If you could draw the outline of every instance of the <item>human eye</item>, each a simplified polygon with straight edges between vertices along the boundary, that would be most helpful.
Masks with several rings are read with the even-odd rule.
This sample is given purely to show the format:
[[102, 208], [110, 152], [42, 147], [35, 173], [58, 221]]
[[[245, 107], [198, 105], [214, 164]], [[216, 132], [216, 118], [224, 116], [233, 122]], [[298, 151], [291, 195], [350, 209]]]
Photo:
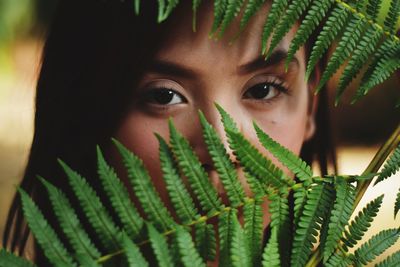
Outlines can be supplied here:
[[144, 100], [149, 104], [163, 106], [170, 106], [179, 104], [187, 102], [185, 98], [181, 94], [174, 90], [173, 89], [160, 87], [161, 88], [154, 88], [148, 89], [144, 96]]
[[284, 86], [284, 83], [276, 79], [268, 79], [270, 80], [258, 81], [256, 82], [247, 89], [243, 95], [243, 98], [246, 99], [258, 101], [263, 101], [268, 102], [273, 100], [280, 96], [283, 93], [287, 94], [288, 93], [288, 89]]

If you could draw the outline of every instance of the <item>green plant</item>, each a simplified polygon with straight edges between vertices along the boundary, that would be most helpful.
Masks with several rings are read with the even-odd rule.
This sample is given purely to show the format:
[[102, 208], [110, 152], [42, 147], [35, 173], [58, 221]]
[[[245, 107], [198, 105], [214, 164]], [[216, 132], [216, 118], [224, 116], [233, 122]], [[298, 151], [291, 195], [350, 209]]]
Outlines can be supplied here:
[[[294, 174], [298, 181], [292, 179], [254, 148], [237, 129], [234, 122], [222, 108], [218, 106], [230, 146], [244, 170], [253, 195], [247, 197], [235, 169], [215, 131], [200, 112], [199, 115], [208, 149], [229, 199], [225, 205], [210, 182], [199, 161], [187, 142], [170, 123], [171, 144], [158, 136], [162, 169], [173, 208], [165, 207], [140, 160], [115, 140], [129, 174], [129, 181], [146, 215], [140, 215], [130, 198], [127, 190], [98, 150], [98, 172], [105, 192], [109, 197], [112, 210], [106, 209], [86, 180], [60, 160], [60, 164], [67, 174], [72, 188], [88, 220], [100, 242], [91, 240], [62, 191], [38, 176], [46, 188], [70, 249], [66, 247], [27, 194], [20, 190], [25, 215], [32, 232], [50, 262], [57, 266], [91, 266], [125, 264], [131, 266], [148, 266], [142, 251], [150, 253], [161, 266], [205, 266], [205, 261], [214, 259], [218, 248], [220, 266], [315, 266], [321, 261], [328, 266], [363, 265], [371, 261], [394, 243], [400, 237], [400, 229], [384, 230], [366, 242], [352, 254], [348, 252], [362, 237], [368, 229], [382, 202], [383, 195], [369, 203], [353, 221], [349, 222], [350, 217], [373, 178], [378, 175], [377, 182], [387, 178], [400, 168], [400, 128], [398, 128], [378, 152], [364, 173], [357, 176], [337, 175], [315, 177], [307, 164], [273, 140], [255, 124], [258, 138], [268, 151]], [[381, 82], [399, 67], [399, 40], [394, 34], [399, 15], [400, 3], [396, 0], [390, 1], [390, 8], [381, 27], [377, 20], [381, 1], [275, 0], [272, 5], [263, 33], [263, 51], [267, 57], [278, 42], [301, 16], [305, 15], [289, 50], [288, 63], [298, 48], [307, 41], [311, 32], [325, 19], [324, 26], [313, 47], [307, 68], [308, 79], [317, 61], [339, 35], [339, 42], [329, 61], [318, 89], [349, 59], [338, 85], [337, 102], [347, 86], [364, 65], [368, 64], [355, 99], [365, 94], [375, 85]], [[215, 19], [211, 36], [221, 36], [232, 20], [243, 9], [241, 29], [265, 1], [215, 1]], [[270, 200], [271, 233], [264, 247], [262, 243], [263, 236], [261, 204], [266, 197]], [[0, 266], [33, 266], [32, 264], [1, 249]], [[159, 21], [165, 20], [179, 1], [160, 1]], [[380, 264], [380, 266], [392, 266], [400, 263], [399, 251]], [[400, 207], [400, 191], [393, 211], [396, 215]], [[210, 222], [210, 218], [218, 218], [217, 232]], [[390, 154], [389, 159], [381, 172], [377, 171]], [[201, 1], [193, 1], [194, 14]], [[238, 212], [243, 214], [244, 224], [239, 223]], [[271, 44], [267, 50], [267, 38], [272, 35]], [[138, 13], [140, 1], [135, 0], [135, 9]], [[319, 247], [313, 248], [319, 236]], [[181, 174], [187, 178], [187, 184], [183, 182]], [[114, 219], [109, 213], [118, 215]]]

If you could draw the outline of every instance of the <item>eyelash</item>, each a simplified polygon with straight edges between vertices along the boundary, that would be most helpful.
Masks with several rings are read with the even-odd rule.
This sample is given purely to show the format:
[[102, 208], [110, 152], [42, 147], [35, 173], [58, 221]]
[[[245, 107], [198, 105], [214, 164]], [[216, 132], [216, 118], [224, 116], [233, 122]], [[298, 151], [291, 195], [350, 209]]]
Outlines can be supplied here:
[[246, 89], [246, 90], [243, 95], [243, 96], [256, 86], [264, 84], [268, 86], [272, 86], [278, 91], [277, 95], [269, 99], [262, 99], [248, 98], [244, 98], [253, 101], [261, 102], [266, 103], [270, 103], [273, 101], [277, 100], [277, 99], [281, 94], [282, 93], [288, 95], [290, 95], [290, 90], [286, 83], [277, 78], [270, 78], [270, 80], [266, 80], [262, 82], [257, 83]]

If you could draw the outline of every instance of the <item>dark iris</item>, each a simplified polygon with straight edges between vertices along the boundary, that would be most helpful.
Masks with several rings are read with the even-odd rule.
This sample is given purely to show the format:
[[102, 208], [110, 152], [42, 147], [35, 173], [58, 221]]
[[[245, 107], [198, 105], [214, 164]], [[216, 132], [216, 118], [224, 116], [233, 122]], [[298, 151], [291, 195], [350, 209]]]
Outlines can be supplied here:
[[257, 99], [262, 99], [266, 97], [269, 93], [271, 89], [271, 87], [270, 85], [265, 83], [260, 83], [262, 84], [258, 84], [250, 88], [246, 93], [247, 96]]
[[171, 90], [158, 90], [154, 92], [153, 93], [153, 97], [154, 101], [158, 104], [164, 104], [162, 105], [168, 104], [172, 100], [174, 96], [174, 92]]

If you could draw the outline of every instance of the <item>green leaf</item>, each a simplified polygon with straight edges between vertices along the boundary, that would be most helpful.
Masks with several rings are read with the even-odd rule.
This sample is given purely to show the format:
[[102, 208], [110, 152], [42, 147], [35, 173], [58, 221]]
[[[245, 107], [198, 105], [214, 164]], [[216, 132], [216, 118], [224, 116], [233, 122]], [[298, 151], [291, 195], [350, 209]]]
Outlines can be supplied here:
[[63, 244], [59, 239], [53, 228], [49, 225], [42, 213], [30, 197], [22, 188], [18, 188], [22, 203], [22, 207], [25, 218], [27, 221], [28, 225], [36, 240], [42, 249], [49, 262], [56, 266], [76, 266], [73, 262], [72, 258], [69, 254], [65, 248]]
[[297, 226], [300, 219], [300, 217], [303, 212], [304, 206], [306, 202], [308, 194], [305, 188], [304, 187], [301, 187], [293, 189], [294, 193], [293, 195], [294, 197], [294, 225]]
[[177, 240], [182, 261], [185, 267], [205, 267], [206, 265], [202, 260], [202, 259], [196, 249], [191, 236], [183, 227], [177, 227], [176, 232]]
[[95, 191], [93, 189], [87, 182], [85, 178], [84, 178], [74, 171], [66, 164], [62, 160], [58, 160], [59, 163], [68, 177], [69, 183], [80, 203], [86, 217], [96, 232], [104, 248], [112, 250], [118, 250], [120, 247], [117, 237], [117, 233], [119, 232], [119, 228], [115, 224], [108, 212], [101, 202]]
[[214, 0], [214, 19], [212, 27], [210, 34], [211, 35], [215, 33], [219, 27], [224, 17], [225, 11], [226, 13], [226, 9], [229, 0]]
[[87, 254], [90, 258], [95, 259], [99, 258], [101, 255], [97, 248], [93, 244], [88, 235], [83, 228], [75, 212], [70, 203], [62, 191], [61, 191], [41, 177], [38, 177], [43, 184], [46, 188], [49, 195], [50, 200], [52, 204], [54, 212], [60, 225], [62, 230], [67, 237], [76, 254]]
[[279, 43], [283, 38], [289, 31], [307, 8], [309, 4], [310, 4], [312, 0], [299, 0], [293, 1], [289, 4], [285, 14], [281, 18], [278, 25], [277, 25], [270, 43], [269, 49], [266, 56], [268, 58]]
[[208, 123], [203, 113], [200, 110], [199, 115], [200, 119], [203, 129], [203, 136], [208, 148], [209, 153], [213, 161], [216, 170], [227, 194], [231, 205], [235, 207], [244, 202], [245, 194], [243, 187], [240, 182], [235, 167], [231, 161], [223, 144], [215, 129]]
[[313, 174], [310, 166], [300, 158], [291, 151], [286, 148], [282, 146], [265, 133], [261, 129], [256, 123], [253, 123], [255, 129], [259, 140], [264, 147], [270, 152], [283, 164], [291, 171], [307, 186], [312, 182], [311, 178]]
[[249, 186], [254, 198], [257, 199], [261, 198], [261, 197], [265, 196], [266, 192], [265, 188], [267, 187], [262, 183], [262, 181], [255, 176], [245, 171], [244, 170], [244, 175], [246, 179], [246, 181]]
[[159, 148], [161, 168], [163, 172], [163, 176], [169, 196], [174, 207], [174, 209], [180, 221], [184, 224], [188, 224], [192, 221], [196, 219], [198, 212], [189, 193], [180, 177], [175, 161], [174, 161], [172, 152], [169, 147], [165, 141], [160, 135], [156, 134], [156, 136], [159, 142]]
[[400, 144], [394, 151], [385, 164], [377, 179], [374, 184], [375, 185], [380, 182], [395, 174], [400, 168]]
[[219, 265], [223, 267], [228, 266], [232, 266], [231, 261], [231, 255], [230, 246], [232, 242], [233, 234], [233, 218], [237, 216], [237, 209], [229, 209], [221, 213], [219, 217], [218, 228], [220, 241], [219, 239]]
[[233, 20], [239, 13], [244, 2], [244, 0], [228, 0], [227, 6], [225, 12], [224, 11], [224, 16], [221, 23], [220, 28], [219, 34], [219, 38], [221, 38], [224, 33], [226, 29]]
[[297, 226], [294, 238], [292, 250], [291, 267], [304, 266], [308, 259], [313, 245], [317, 241], [316, 237], [320, 228], [321, 223], [322, 223], [331, 201], [334, 198], [332, 190], [329, 185], [323, 185], [319, 184], [312, 187], [308, 193], [307, 200], [305, 204]]
[[355, 257], [357, 262], [361, 264], [366, 264], [373, 260], [396, 242], [400, 236], [400, 232], [399, 229], [390, 229], [388, 230], [384, 230], [375, 235], [354, 252]]
[[165, 12], [165, 0], [157, 0], [158, 2], [158, 16], [157, 20], [159, 23], [163, 21], [164, 16]]
[[263, 256], [262, 266], [265, 267], [281, 267], [278, 238], [278, 228], [273, 228], [271, 231], [271, 236], [268, 241], [264, 249]]
[[287, 69], [289, 64], [292, 60], [295, 54], [300, 47], [306, 43], [312, 33], [325, 17], [332, 4], [336, 1], [332, 0], [315, 0], [308, 9], [308, 12], [298, 29], [295, 36], [291, 42], [285, 62], [285, 68]]
[[361, 240], [365, 233], [371, 225], [371, 223], [376, 216], [382, 203], [383, 195], [381, 195], [367, 204], [358, 214], [350, 224], [348, 231], [345, 231], [345, 238], [342, 239], [346, 247], [354, 247], [360, 239]]
[[133, 241], [125, 234], [123, 234], [122, 237], [122, 241], [124, 252], [126, 256], [128, 261], [129, 267], [145, 267], [149, 266], [148, 262], [145, 259], [139, 249], [137, 245], [135, 245]]
[[112, 139], [123, 159], [123, 162], [127, 170], [128, 176], [130, 183], [133, 187], [135, 194], [140, 202], [143, 209], [151, 222], [153, 222], [160, 231], [166, 231], [172, 228], [175, 224], [171, 216], [160, 197], [155, 189], [150, 177], [141, 160], [137, 156], [132, 153], [120, 143], [116, 139]]
[[130, 238], [134, 239], [138, 238], [141, 232], [144, 223], [142, 218], [139, 214], [133, 203], [125, 186], [122, 182], [118, 177], [114, 170], [109, 166], [105, 160], [99, 147], [97, 147], [98, 174], [104, 189], [107, 195], [111, 202], [112, 206], [116, 212], [122, 223], [126, 232]]
[[134, 10], [136, 15], [139, 15], [140, 11], [140, 0], [134, 0]]
[[157, 259], [158, 265], [160, 267], [174, 267], [173, 262], [170, 254], [169, 251], [166, 237], [158, 232], [154, 227], [154, 226], [148, 223], [147, 225], [148, 233], [151, 245], [152, 248]]
[[180, 168], [186, 177], [187, 177], [190, 184], [203, 209], [210, 214], [212, 214], [222, 209], [223, 205], [214, 186], [211, 183], [207, 174], [198, 158], [193, 151], [188, 142], [182, 135], [178, 133], [171, 120], [170, 119], [169, 124], [172, 150]]
[[327, 237], [323, 252], [324, 262], [328, 262], [327, 261], [338, 245], [345, 227], [347, 225], [353, 210], [353, 204], [355, 200], [355, 189], [352, 185], [347, 183], [342, 177], [338, 177], [335, 184], [336, 190], [336, 198], [334, 206], [330, 216]]
[[400, 209], [400, 188], [399, 191], [397, 194], [396, 201], [395, 200], [394, 214], [395, 219], [397, 215], [397, 214]]
[[3, 248], [1, 248], [0, 251], [0, 267], [11, 267], [9, 266], [16, 267], [35, 267], [36, 265], [22, 258], [17, 256], [12, 253], [8, 252]]
[[395, 267], [400, 265], [400, 251], [397, 251], [378, 264], [375, 265], [375, 267]]
[[335, 254], [334, 254], [330, 257], [328, 262], [326, 263], [326, 267], [347, 267], [352, 265], [354, 261], [355, 260], [354, 255], [350, 254], [348, 255], [344, 255], [341, 253], [337, 253]]
[[381, 8], [382, 0], [369, 0], [367, 3], [366, 10], [367, 18], [371, 20], [375, 23], [377, 22], [378, 15]]
[[244, 233], [246, 237], [246, 243], [249, 247], [248, 249], [251, 258], [252, 266], [256, 266], [260, 262], [261, 258], [261, 250], [263, 231], [263, 212], [261, 206], [262, 200], [249, 199], [245, 203], [243, 207], [244, 227]]
[[384, 30], [389, 32], [391, 34], [395, 34], [396, 30], [396, 25], [399, 19], [400, 13], [400, 1], [396, 0], [392, 0], [390, 3], [390, 5], [389, 10], [384, 22]]
[[197, 15], [197, 11], [200, 5], [201, 1], [202, 0], [193, 0], [192, 7], [193, 15], [192, 28], [193, 32], [196, 32], [196, 25]]
[[247, 242], [247, 240], [244, 234], [244, 231], [239, 222], [236, 216], [232, 216], [233, 222], [232, 243], [230, 244], [230, 248], [232, 264], [235, 267], [251, 267], [252, 263], [249, 248]]
[[217, 244], [216, 246], [216, 240], [214, 226], [211, 224], [207, 224], [206, 222], [202, 221], [202, 222], [195, 224], [194, 229], [195, 227], [195, 245], [197, 250], [204, 261], [210, 260], [211, 261], [215, 260]]
[[248, 0], [246, 6], [244, 10], [244, 13], [241, 19], [240, 24], [240, 32], [244, 29], [253, 15], [259, 10], [266, 0]]
[[324, 72], [323, 73], [315, 92], [319, 92], [325, 84], [333, 75], [337, 70], [350, 56], [353, 52], [364, 28], [366, 24], [366, 22], [363, 18], [353, 17], [350, 21], [346, 27], [342, 37], [331, 57], [330, 57]]
[[268, 13], [267, 19], [263, 29], [262, 38], [262, 54], [266, 54], [267, 45], [267, 41], [275, 28], [288, 5], [288, 0], [274, 0], [272, 3], [271, 9]]
[[308, 80], [313, 71], [318, 61], [334, 40], [335, 38], [344, 26], [345, 25], [350, 14], [348, 10], [340, 5], [336, 5], [331, 14], [328, 18], [321, 32], [320, 32], [314, 45], [309, 59], [307, 64], [306, 73], [306, 80]]
[[170, 14], [171, 14], [173, 10], [177, 5], [179, 2], [179, 0], [168, 0], [168, 3], [165, 9], [165, 11], [162, 18], [162, 21], [167, 19]]

